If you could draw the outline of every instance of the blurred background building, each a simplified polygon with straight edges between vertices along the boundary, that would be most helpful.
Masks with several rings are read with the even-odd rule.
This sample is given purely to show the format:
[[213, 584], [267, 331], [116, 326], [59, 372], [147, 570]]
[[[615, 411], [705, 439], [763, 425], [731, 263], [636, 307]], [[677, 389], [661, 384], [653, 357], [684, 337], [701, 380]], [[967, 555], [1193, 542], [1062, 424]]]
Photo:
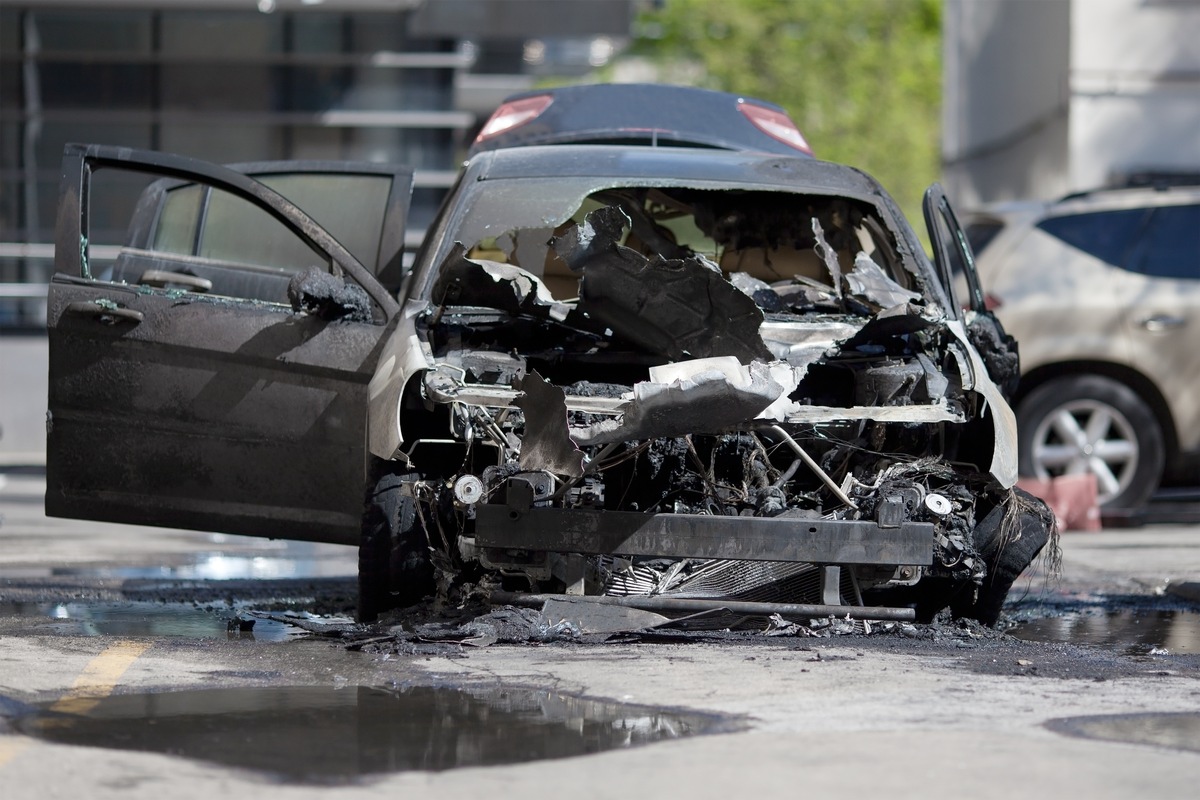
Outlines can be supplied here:
[[[401, 163], [416, 168], [409, 236], [417, 242], [455, 174], [461, 155], [481, 124], [504, 96], [530, 87], [538, 74], [579, 75], [604, 65], [627, 40], [638, 0], [131, 0], [8, 0], [0, 8], [0, 327], [43, 325], [45, 285], [53, 268], [53, 240], [61, 155], [64, 143], [74, 141], [114, 144], [179, 153], [220, 163], [290, 159], [358, 160]], [[128, 209], [115, 207], [90, 221], [97, 244], [122, 242]]]
[[943, 162], [945, 183], [952, 198], [965, 207], [1018, 198], [1048, 199], [1071, 192], [1118, 184], [1139, 173], [1190, 174], [1200, 180], [1200, 0], [944, 0]]

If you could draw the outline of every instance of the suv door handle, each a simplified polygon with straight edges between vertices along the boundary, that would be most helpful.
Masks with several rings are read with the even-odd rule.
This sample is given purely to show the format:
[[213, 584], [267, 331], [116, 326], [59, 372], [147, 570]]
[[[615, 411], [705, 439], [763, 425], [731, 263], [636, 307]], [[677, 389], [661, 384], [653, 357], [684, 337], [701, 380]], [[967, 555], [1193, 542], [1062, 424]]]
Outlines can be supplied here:
[[1153, 333], [1164, 332], [1172, 329], [1184, 327], [1187, 323], [1186, 319], [1182, 317], [1166, 315], [1161, 314], [1141, 319], [1138, 324], [1148, 331]]
[[146, 270], [142, 274], [137, 283], [158, 287], [164, 287], [171, 284], [187, 287], [189, 291], [204, 292], [210, 291], [213, 285], [211, 280], [188, 274], [170, 271], [156, 270]]
[[115, 324], [119, 321], [131, 322], [138, 325], [145, 318], [143, 313], [134, 309], [115, 307], [93, 301], [81, 301], [68, 304], [65, 309], [65, 313], [75, 315], [92, 317], [111, 325]]

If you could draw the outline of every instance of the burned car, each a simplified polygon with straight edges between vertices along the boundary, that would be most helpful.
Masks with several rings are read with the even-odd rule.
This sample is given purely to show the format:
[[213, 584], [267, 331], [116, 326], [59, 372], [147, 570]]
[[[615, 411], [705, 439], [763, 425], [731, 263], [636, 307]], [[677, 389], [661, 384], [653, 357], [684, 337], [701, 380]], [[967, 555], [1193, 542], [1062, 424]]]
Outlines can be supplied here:
[[[47, 509], [52, 514], [359, 544], [360, 616], [482, 587], [499, 599], [554, 594], [675, 614], [718, 609], [751, 616], [929, 617], [941, 609], [993, 623], [1011, 585], [1052, 535], [1053, 521], [1041, 503], [1016, 490], [1015, 424], [1004, 396], [1018, 374], [1015, 346], [984, 307], [966, 243], [938, 186], [926, 194], [925, 211], [936, 256], [932, 263], [891, 199], [873, 179], [852, 168], [806, 158], [668, 148], [564, 145], [483, 152], [467, 165], [409, 270], [394, 270], [397, 217], [376, 210], [351, 251], [325, 229], [322, 214], [353, 229], [366, 215], [358, 194], [323, 202], [351, 206], [305, 215], [284, 166], [234, 170], [164, 155], [92, 146], [69, 151], [59, 218], [60, 259], [50, 295], [51, 369]], [[144, 192], [123, 250], [104, 274], [86, 260], [91, 173], [106, 167], [162, 175]], [[308, 249], [290, 263], [259, 264], [217, 240], [252, 216], [216, 208], [237, 201]], [[272, 229], [256, 221], [253, 252], [267, 255]], [[406, 176], [390, 174], [393, 195]]]

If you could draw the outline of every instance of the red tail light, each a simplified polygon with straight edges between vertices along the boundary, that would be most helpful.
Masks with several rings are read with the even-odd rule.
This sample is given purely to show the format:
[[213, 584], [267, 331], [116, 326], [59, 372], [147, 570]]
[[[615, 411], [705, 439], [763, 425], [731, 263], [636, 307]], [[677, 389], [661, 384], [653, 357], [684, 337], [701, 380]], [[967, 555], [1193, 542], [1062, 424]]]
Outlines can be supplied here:
[[992, 311], [1003, 306], [1003, 300], [990, 292], [986, 292], [984, 298], [985, 310]]
[[553, 101], [553, 97], [549, 95], [537, 95], [501, 104], [487, 121], [476, 138], [475, 143], [480, 142], [528, 123], [541, 114]]
[[811, 155], [812, 150], [792, 120], [784, 113], [744, 101], [739, 101], [738, 109], [749, 121], [765, 134], [781, 142]]

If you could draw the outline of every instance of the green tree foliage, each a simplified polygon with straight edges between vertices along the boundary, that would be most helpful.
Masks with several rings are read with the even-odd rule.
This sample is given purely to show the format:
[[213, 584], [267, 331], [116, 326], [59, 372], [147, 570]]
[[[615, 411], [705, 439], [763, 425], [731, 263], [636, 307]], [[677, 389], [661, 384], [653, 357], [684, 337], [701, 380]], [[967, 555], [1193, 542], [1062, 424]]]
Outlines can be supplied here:
[[941, 0], [666, 0], [640, 15], [631, 54], [651, 58], [668, 81], [685, 66], [699, 67], [691, 73], [706, 87], [761, 97], [785, 107], [820, 158], [859, 166], [876, 177], [896, 198], [920, 230], [919, 202], [925, 187], [940, 175]]

